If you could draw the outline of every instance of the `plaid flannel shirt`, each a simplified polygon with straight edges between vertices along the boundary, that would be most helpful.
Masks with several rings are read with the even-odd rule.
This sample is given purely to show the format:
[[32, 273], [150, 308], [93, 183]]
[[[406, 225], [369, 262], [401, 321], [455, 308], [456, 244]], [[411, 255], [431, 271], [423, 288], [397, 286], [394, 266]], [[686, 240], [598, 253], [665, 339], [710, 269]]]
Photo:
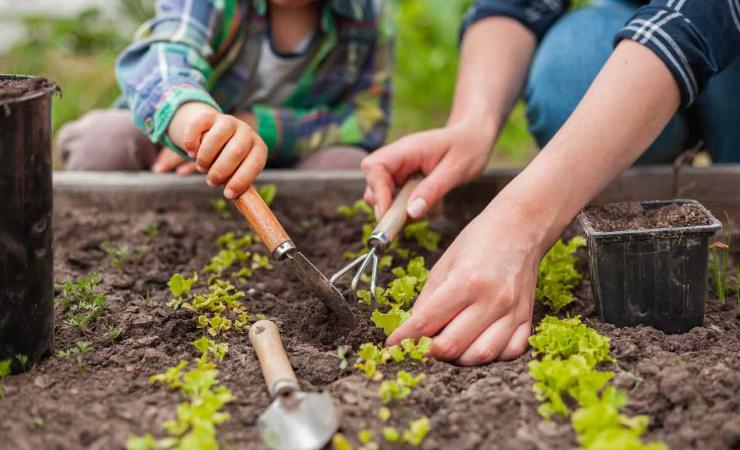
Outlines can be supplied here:
[[[615, 36], [615, 44], [624, 39], [634, 40], [652, 50], [665, 64], [674, 76], [681, 92], [683, 107], [690, 106], [711, 78], [720, 72], [740, 55], [740, 0], [643, 0], [632, 18]], [[519, 21], [541, 39], [552, 24], [567, 11], [571, 0], [477, 0], [466, 16], [462, 31], [477, 21], [492, 16], [507, 16]]]
[[116, 67], [116, 76], [124, 95], [123, 105], [132, 110], [136, 124], [154, 143], [161, 143], [182, 154], [168, 138], [166, 131], [177, 109], [184, 103], [195, 101], [207, 103], [225, 113], [253, 112], [257, 118], [258, 132], [270, 149], [270, 160], [295, 161], [320, 148], [333, 145], [351, 145], [373, 150], [384, 143], [390, 121], [391, 74], [392, 66], [392, 25], [386, 0], [328, 0], [321, 14], [319, 43], [294, 91], [282, 105], [275, 107], [262, 104], [240, 105], [236, 102], [248, 80], [255, 75], [263, 41], [268, 36], [267, 0], [158, 0], [156, 17], [140, 27], [134, 43], [119, 56]]

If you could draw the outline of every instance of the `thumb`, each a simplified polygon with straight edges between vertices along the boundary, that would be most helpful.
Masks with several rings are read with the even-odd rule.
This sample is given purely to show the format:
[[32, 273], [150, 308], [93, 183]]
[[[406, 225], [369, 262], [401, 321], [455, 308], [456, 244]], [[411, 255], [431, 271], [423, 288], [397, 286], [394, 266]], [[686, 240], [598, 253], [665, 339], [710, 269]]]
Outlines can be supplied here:
[[458, 175], [455, 171], [448, 154], [419, 184], [412, 193], [407, 204], [407, 214], [413, 219], [418, 219], [422, 217], [435, 205], [444, 197], [444, 195], [458, 184]]

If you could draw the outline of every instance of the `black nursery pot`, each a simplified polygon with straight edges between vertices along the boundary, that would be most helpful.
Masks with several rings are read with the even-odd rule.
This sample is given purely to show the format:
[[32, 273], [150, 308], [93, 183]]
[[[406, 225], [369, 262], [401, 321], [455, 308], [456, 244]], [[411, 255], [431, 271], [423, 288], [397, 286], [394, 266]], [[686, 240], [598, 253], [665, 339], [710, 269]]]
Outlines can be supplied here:
[[644, 211], [673, 204], [696, 204], [709, 220], [709, 224], [696, 226], [617, 231], [595, 231], [585, 210], [578, 216], [587, 236], [589, 264], [594, 301], [602, 319], [606, 322], [621, 326], [649, 325], [668, 333], [682, 333], [702, 324], [707, 291], [709, 240], [721, 227], [720, 222], [705, 208], [695, 200], [676, 200], [672, 201], [650, 201], [640, 202]]
[[[4, 89], [0, 86], [0, 360], [13, 359], [13, 370], [18, 371], [22, 367], [15, 355], [24, 355], [29, 359], [24, 367], [29, 368], [51, 349], [53, 338], [53, 268], [52, 201], [51, 116], [51, 97], [58, 89], [56, 85], [45, 80], [33, 78], [35, 90], [21, 94], [14, 88]], [[0, 81], [30, 79], [26, 77], [0, 74]]]

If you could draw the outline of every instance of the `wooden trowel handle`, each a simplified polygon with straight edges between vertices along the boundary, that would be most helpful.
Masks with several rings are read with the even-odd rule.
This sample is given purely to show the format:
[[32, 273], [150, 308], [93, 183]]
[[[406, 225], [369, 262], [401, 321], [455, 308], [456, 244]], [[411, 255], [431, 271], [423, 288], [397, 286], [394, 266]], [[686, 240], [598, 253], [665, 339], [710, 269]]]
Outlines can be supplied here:
[[253, 186], [251, 186], [246, 192], [234, 200], [238, 210], [246, 219], [252, 228], [258, 235], [270, 253], [273, 253], [276, 248], [281, 244], [291, 239], [274, 214]]
[[252, 325], [249, 332], [250, 340], [257, 354], [260, 364], [270, 395], [275, 396], [278, 392], [275, 391], [284, 383], [297, 387], [297, 380], [282, 343], [278, 328], [274, 322], [267, 320], [260, 320]]
[[388, 210], [382, 217], [373, 231], [383, 233], [391, 240], [395, 239], [400, 232], [407, 220], [407, 214], [406, 209], [408, 201], [413, 191], [422, 180], [422, 176], [411, 176], [406, 182], [394, 200], [391, 206]]

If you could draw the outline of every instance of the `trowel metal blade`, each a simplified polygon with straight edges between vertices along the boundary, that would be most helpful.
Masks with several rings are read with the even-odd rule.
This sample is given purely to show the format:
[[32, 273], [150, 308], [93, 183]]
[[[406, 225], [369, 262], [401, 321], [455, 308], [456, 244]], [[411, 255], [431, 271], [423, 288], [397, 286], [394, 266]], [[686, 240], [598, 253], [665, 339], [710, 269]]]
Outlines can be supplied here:
[[301, 252], [296, 251], [288, 257], [293, 261], [298, 276], [302, 281], [310, 286], [315, 294], [336, 314], [340, 323], [345, 326], [352, 326], [354, 323], [354, 316], [347, 302], [341, 293]]
[[338, 420], [332, 399], [328, 394], [295, 392], [288, 402], [279, 395], [258, 420], [258, 427], [266, 444], [275, 449], [282, 450], [316, 450], [321, 448], [329, 442], [338, 427]]

